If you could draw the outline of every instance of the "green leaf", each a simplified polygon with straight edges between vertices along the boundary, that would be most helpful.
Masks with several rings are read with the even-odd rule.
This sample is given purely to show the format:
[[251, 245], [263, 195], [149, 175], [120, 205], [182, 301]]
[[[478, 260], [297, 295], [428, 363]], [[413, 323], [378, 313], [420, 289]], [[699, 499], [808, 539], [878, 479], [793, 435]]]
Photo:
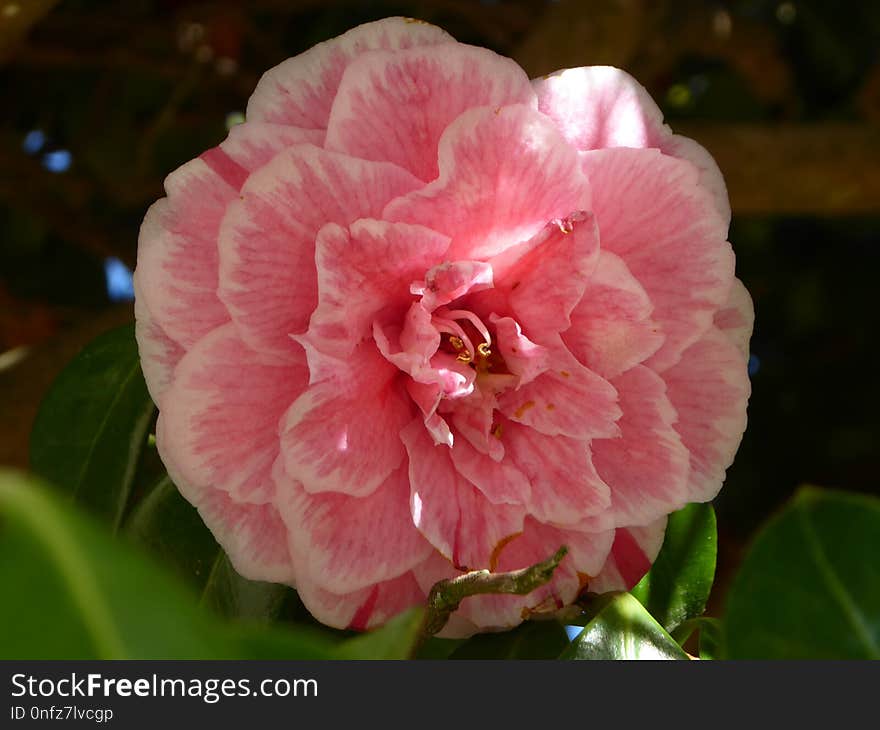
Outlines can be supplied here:
[[701, 659], [708, 660], [717, 660], [726, 658], [726, 651], [724, 645], [724, 634], [722, 622], [718, 619], [706, 617], [701, 617], [699, 620], [703, 622], [700, 627], [699, 648], [699, 655]]
[[31, 435], [31, 463], [34, 471], [70, 494], [73, 501], [108, 520], [115, 529], [119, 526], [129, 500], [140, 455], [145, 443], [154, 408], [141, 372], [133, 325], [127, 325], [100, 336], [75, 357], [56, 379], [40, 407]]
[[728, 654], [730, 658], [835, 659], [880, 659], [880, 530], [880, 498], [807, 487], [803, 489], [760, 532], [746, 555], [729, 593], [725, 623]]
[[280, 584], [250, 581], [240, 576], [234, 569], [195, 508], [181, 495], [171, 480], [166, 475], [133, 510], [125, 526], [126, 533], [200, 591], [200, 602], [224, 617], [268, 621], [278, 617], [287, 601], [299, 601], [292, 589]]
[[679, 660], [688, 659], [687, 655], [665, 630], [655, 621], [638, 600], [628, 593], [618, 593], [603, 595], [598, 601], [597, 611], [581, 632], [561, 654], [559, 658], [580, 660], [643, 659], [670, 659]]
[[312, 630], [289, 630], [223, 622], [197, 604], [196, 597], [178, 581], [132, 547], [106, 533], [99, 524], [62, 501], [38, 480], [7, 470], [0, 470], [0, 584], [13, 587], [0, 602], [0, 659], [106, 659], [311, 658], [328, 657], [332, 643]]
[[672, 634], [673, 638], [683, 647], [694, 632], [698, 632], [699, 639], [698, 648], [700, 658], [713, 660], [725, 658], [723, 627], [722, 622], [716, 618], [703, 616], [690, 619], [682, 623]]
[[717, 537], [715, 514], [711, 504], [692, 504], [670, 515], [662, 548], [651, 569], [633, 589], [632, 593], [667, 631], [672, 631], [685, 620], [702, 615], [713, 583], [716, 563]]
[[555, 621], [528, 621], [516, 628], [505, 632], [480, 634], [473, 637], [462, 644], [451, 654], [450, 659], [555, 659], [570, 644], [563, 626]]
[[416, 644], [424, 613], [424, 609], [417, 607], [409, 610], [392, 619], [382, 627], [347, 640], [341, 643], [333, 653], [333, 658], [340, 659], [406, 659], [410, 657]]

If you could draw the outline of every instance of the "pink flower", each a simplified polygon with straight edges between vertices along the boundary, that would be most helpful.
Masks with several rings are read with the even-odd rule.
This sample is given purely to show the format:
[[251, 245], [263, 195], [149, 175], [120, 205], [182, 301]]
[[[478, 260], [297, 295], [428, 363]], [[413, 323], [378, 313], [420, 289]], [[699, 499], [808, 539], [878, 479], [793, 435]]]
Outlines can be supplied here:
[[569, 604], [586, 585], [597, 591], [630, 587], [646, 571], [660, 546], [668, 513], [717, 494], [744, 431], [749, 387], [745, 364], [753, 317], [749, 295], [734, 275], [734, 255], [726, 239], [730, 213], [724, 183], [711, 157], [693, 141], [672, 135], [646, 91], [625, 73], [607, 66], [571, 69], [531, 82], [516, 64], [487, 50], [457, 43], [437, 27], [397, 18], [361, 26], [267, 71], [249, 102], [246, 119], [224, 142], [169, 175], [165, 197], [150, 208], [141, 230], [136, 281], [137, 335], [148, 385], [160, 411], [156, 441], [169, 473], [246, 578], [293, 584], [314, 616], [333, 627], [371, 628], [424, 599], [433, 582], [467, 569], [511, 570], [541, 561], [563, 544], [570, 550], [550, 584], [528, 596], [479, 596], [466, 599], [446, 630], [451, 636], [516, 625], [528, 614]]

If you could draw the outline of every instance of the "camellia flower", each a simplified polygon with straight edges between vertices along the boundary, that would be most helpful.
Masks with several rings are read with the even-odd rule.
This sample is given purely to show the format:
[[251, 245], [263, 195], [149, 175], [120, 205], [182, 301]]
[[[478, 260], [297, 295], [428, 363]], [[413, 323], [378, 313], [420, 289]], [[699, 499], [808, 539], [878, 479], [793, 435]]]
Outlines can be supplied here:
[[672, 135], [646, 91], [624, 72], [608, 67], [572, 68], [532, 82], [516, 64], [487, 50], [458, 43], [436, 26], [395, 18], [361, 26], [268, 70], [249, 101], [245, 123], [233, 128], [225, 141], [169, 175], [165, 197], [150, 208], [141, 229], [136, 277], [137, 336], [147, 383], [159, 409], [157, 444], [170, 476], [202, 516], [243, 577], [294, 585], [311, 612], [326, 625], [371, 628], [424, 599], [434, 582], [469, 569], [512, 570], [540, 562], [565, 544], [569, 550], [549, 584], [526, 596], [483, 595], [466, 598], [446, 629], [448, 636], [513, 626], [530, 615], [568, 605], [582, 592], [629, 588], [645, 573], [660, 547], [668, 513], [716, 495], [744, 431], [749, 390], [746, 362], [753, 317], [750, 298], [734, 274], [734, 255], [726, 239], [730, 213], [722, 177], [708, 153], [691, 140]]

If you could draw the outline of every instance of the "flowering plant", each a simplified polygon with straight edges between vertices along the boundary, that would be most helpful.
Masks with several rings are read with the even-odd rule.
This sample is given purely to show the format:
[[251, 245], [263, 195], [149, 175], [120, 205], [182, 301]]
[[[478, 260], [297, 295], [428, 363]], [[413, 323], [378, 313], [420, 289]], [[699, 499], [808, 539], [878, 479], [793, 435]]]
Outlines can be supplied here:
[[485, 49], [460, 44], [436, 27], [396, 17], [356, 28], [266, 72], [249, 102], [246, 120], [225, 141], [167, 177], [166, 196], [148, 211], [141, 230], [135, 282], [138, 343], [147, 384], [159, 410], [157, 445], [174, 483], [199, 511], [238, 571], [246, 578], [292, 584], [315, 617], [332, 626], [366, 630], [423, 601], [434, 584], [471, 570], [514, 571], [568, 549], [549, 581], [528, 594], [467, 596], [444, 629], [449, 636], [514, 626], [526, 617], [567, 607], [581, 592], [629, 589], [645, 574], [662, 543], [667, 514], [716, 495], [744, 431], [749, 385], [745, 365], [753, 318], [750, 297], [734, 275], [734, 256], [726, 238], [730, 214], [723, 181], [709, 154], [693, 141], [672, 134], [646, 92], [627, 74], [607, 66], [571, 69], [531, 82], [516, 64]]

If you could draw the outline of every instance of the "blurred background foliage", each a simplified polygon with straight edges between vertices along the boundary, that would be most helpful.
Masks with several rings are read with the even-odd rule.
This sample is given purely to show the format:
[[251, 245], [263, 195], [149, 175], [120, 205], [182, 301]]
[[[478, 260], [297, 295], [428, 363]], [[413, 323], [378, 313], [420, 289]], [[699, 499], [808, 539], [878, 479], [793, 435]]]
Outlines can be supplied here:
[[135, 260], [138, 227], [148, 205], [161, 195], [165, 174], [221, 140], [238, 120], [261, 73], [280, 61], [362, 22], [400, 13], [440, 25], [458, 38], [515, 58], [533, 77], [570, 65], [611, 64], [627, 69], [648, 88], [675, 129], [706, 144], [727, 176], [734, 213], [730, 237], [738, 257], [738, 272], [755, 298], [757, 318], [750, 365], [753, 382], [749, 430], [716, 506], [720, 533], [718, 598], [754, 529], [804, 482], [877, 494], [880, 394], [875, 373], [880, 354], [880, 311], [875, 302], [880, 240], [880, 3], [758, 0], [701, 1], [693, 0], [322, 0], [0, 0], [0, 427], [0, 464], [27, 467], [27, 437], [40, 400], [65, 362], [97, 333], [132, 319], [129, 276]]

